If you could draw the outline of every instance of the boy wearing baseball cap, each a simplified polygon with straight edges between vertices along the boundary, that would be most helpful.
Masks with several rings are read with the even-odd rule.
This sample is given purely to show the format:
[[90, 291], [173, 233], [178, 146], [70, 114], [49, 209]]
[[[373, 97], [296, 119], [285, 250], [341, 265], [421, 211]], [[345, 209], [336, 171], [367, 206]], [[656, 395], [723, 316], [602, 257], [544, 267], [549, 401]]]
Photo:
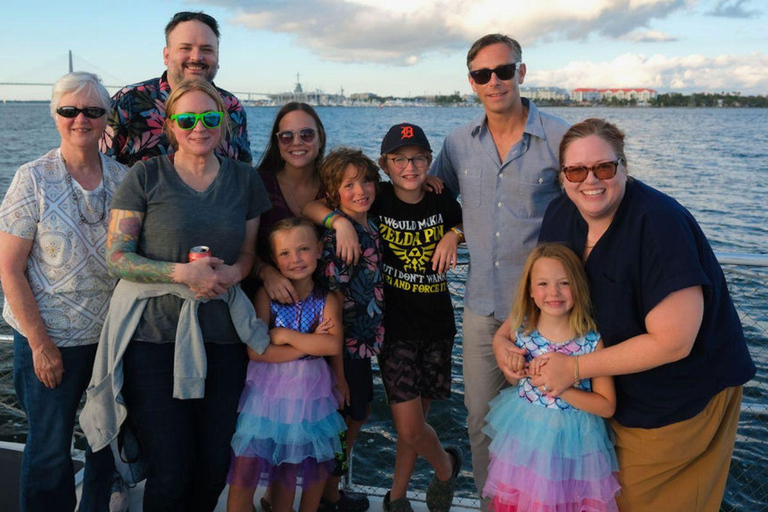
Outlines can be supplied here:
[[392, 182], [383, 183], [372, 212], [379, 215], [379, 228], [383, 251], [382, 272], [385, 284], [385, 338], [379, 358], [382, 377], [398, 434], [396, 459], [392, 489], [384, 498], [384, 508], [393, 512], [408, 512], [412, 509], [405, 495], [418, 455], [427, 460], [436, 470], [427, 490], [427, 504], [431, 512], [446, 512], [451, 506], [456, 479], [463, 459], [457, 447], [443, 448], [434, 429], [426, 422], [431, 400], [446, 400], [450, 396], [452, 347], [456, 330], [446, 271], [456, 265], [458, 243], [463, 241], [460, 204], [448, 193], [436, 193], [424, 187], [432, 157], [431, 147], [423, 130], [417, 125], [402, 123], [391, 127], [382, 141], [379, 165]]
[[[457, 263], [457, 244], [463, 241], [461, 206], [448, 192], [438, 193], [424, 188], [432, 158], [432, 149], [424, 132], [417, 124], [401, 123], [391, 127], [383, 138], [379, 165], [392, 182], [382, 182], [370, 213], [379, 217], [379, 233], [382, 250], [381, 272], [384, 278], [384, 296], [386, 307], [384, 318], [385, 334], [379, 358], [379, 366], [398, 434], [395, 468], [392, 489], [386, 493], [383, 504], [385, 512], [413, 512], [406, 494], [417, 458], [421, 456], [433, 466], [435, 472], [427, 491], [427, 504], [430, 512], [447, 512], [451, 507], [456, 481], [462, 462], [460, 449], [453, 447], [443, 448], [434, 429], [426, 422], [431, 401], [449, 398], [451, 382], [451, 355], [456, 328], [446, 272]], [[336, 231], [337, 249], [341, 258], [353, 259], [353, 250], [359, 246], [355, 229], [345, 217], [334, 213], [319, 201], [304, 206], [303, 215]]]

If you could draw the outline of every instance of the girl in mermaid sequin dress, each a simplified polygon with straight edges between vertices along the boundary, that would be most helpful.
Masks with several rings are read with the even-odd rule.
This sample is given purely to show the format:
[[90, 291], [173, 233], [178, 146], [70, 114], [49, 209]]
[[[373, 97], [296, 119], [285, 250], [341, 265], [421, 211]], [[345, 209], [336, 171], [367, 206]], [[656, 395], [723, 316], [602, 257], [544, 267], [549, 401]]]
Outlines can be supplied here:
[[[591, 315], [587, 280], [580, 261], [570, 249], [560, 244], [542, 244], [532, 251], [525, 265], [511, 314], [494, 336], [494, 352], [500, 368], [513, 386], [504, 389], [491, 403], [484, 431], [491, 439], [489, 472], [482, 496], [490, 500], [490, 508], [496, 512], [534, 511], [548, 512], [617, 511], [615, 497], [619, 489], [616, 475], [618, 464], [605, 421], [615, 410], [615, 391], [611, 377], [578, 379], [578, 356], [601, 349], [603, 345]], [[574, 357], [574, 385], [557, 397], [548, 395], [546, 385], [534, 388], [529, 377], [538, 373], [545, 360], [535, 357], [554, 350]]]
[[316, 512], [325, 482], [335, 466], [335, 454], [342, 451], [339, 434], [345, 430], [345, 423], [337, 411], [341, 398], [335, 387], [335, 377], [323, 356], [339, 354], [342, 348], [341, 306], [335, 295], [324, 291], [314, 284], [312, 277], [322, 250], [313, 226], [306, 220], [292, 218], [276, 223], [269, 236], [273, 257], [281, 274], [291, 281], [302, 300], [294, 304], [283, 304], [270, 300], [263, 288], [258, 291], [255, 300], [257, 315], [269, 325], [271, 344], [262, 355], [249, 350], [250, 359], [245, 388], [241, 397], [236, 432], [231, 442], [232, 460], [227, 481], [229, 485], [228, 511], [252, 512], [254, 492], [258, 484], [269, 485], [272, 493], [272, 509], [276, 512], [288, 512], [292, 508], [297, 482], [303, 487], [299, 512]]

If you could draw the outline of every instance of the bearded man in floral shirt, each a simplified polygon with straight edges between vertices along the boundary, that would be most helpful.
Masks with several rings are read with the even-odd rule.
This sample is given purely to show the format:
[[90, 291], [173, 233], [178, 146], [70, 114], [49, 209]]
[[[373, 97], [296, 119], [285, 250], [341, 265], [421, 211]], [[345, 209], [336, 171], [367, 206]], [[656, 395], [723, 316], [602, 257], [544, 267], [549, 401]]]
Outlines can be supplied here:
[[[207, 80], [212, 83], [218, 69], [219, 31], [217, 20], [202, 12], [178, 12], [165, 27], [166, 47], [162, 50], [167, 69], [161, 77], [125, 87], [112, 97], [112, 109], [108, 116], [108, 125], [100, 145], [101, 151], [128, 166], [155, 156], [173, 153], [174, 149], [163, 130], [165, 119], [165, 103], [172, 89], [185, 79], [198, 78]], [[228, 113], [230, 129], [217, 149], [217, 153], [248, 163], [252, 160], [246, 124], [246, 114], [239, 100], [232, 94], [217, 87]]]

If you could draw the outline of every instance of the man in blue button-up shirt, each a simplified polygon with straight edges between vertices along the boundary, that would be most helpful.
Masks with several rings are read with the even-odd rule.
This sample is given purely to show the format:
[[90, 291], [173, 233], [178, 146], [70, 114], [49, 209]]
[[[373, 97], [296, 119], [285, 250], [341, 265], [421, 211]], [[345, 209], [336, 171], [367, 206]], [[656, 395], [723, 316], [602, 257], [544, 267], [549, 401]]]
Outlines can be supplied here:
[[470, 255], [470, 267], [464, 300], [463, 335], [463, 366], [465, 389], [465, 403], [469, 412], [468, 423], [475, 481], [479, 491], [483, 489], [487, 473], [489, 440], [482, 432], [489, 401], [497, 395], [506, 381], [493, 356], [492, 337], [510, 311], [514, 292], [527, 255], [536, 244], [543, 215], [549, 202], [561, 194], [557, 178], [559, 170], [558, 146], [569, 125], [562, 120], [539, 111], [531, 101], [520, 97], [520, 87], [527, 73], [519, 43], [505, 35], [489, 34], [475, 42], [468, 53], [469, 82], [484, 107], [484, 114], [449, 134], [429, 173], [439, 176], [453, 193], [461, 196], [465, 235]]

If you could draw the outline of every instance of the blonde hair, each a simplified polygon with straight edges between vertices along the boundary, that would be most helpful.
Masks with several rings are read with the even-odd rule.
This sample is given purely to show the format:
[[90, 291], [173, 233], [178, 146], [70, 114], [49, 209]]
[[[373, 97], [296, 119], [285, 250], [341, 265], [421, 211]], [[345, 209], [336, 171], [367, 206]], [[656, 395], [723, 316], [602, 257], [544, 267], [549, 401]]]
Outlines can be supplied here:
[[219, 93], [211, 83], [205, 80], [197, 79], [184, 80], [174, 88], [165, 103], [165, 120], [163, 129], [175, 149], [178, 150], [178, 143], [171, 128], [173, 121], [171, 121], [171, 116], [177, 114], [176, 109], [176, 105], [180, 98], [190, 92], [198, 91], [204, 93], [212, 99], [216, 105], [216, 110], [223, 112], [222, 122], [220, 126], [220, 138], [219, 143], [221, 143], [229, 133], [229, 115], [224, 103]]
[[569, 281], [574, 306], [570, 313], [570, 326], [577, 336], [582, 336], [591, 331], [597, 331], [597, 326], [591, 315], [592, 310], [586, 273], [581, 262], [574, 252], [566, 246], [560, 243], [541, 243], [529, 255], [523, 269], [510, 315], [510, 323], [512, 330], [522, 326], [524, 333], [529, 334], [537, 325], [540, 315], [540, 310], [531, 296], [531, 275], [534, 264], [541, 258], [549, 258], [559, 261], [563, 266]]
[[284, 233], [291, 230], [296, 229], [305, 228], [310, 231], [315, 242], [319, 242], [319, 238], [316, 226], [312, 222], [305, 218], [301, 217], [289, 217], [276, 222], [270, 229], [268, 237], [270, 255], [274, 262], [277, 259], [274, 257], [275, 241], [276, 236], [280, 233]]

